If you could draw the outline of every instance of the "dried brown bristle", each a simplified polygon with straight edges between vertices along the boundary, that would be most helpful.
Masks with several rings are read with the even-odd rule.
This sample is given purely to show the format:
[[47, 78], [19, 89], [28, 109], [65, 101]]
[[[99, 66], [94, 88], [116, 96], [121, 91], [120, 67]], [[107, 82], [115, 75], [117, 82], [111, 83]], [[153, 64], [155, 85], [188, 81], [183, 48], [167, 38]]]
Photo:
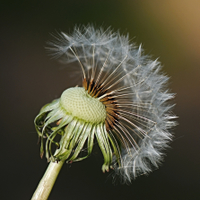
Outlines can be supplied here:
[[85, 77], [82, 84], [85, 89], [86, 90], [87, 90], [89, 95], [95, 98], [97, 98], [103, 95], [105, 95], [106, 96], [99, 100], [105, 105], [106, 112], [107, 114], [105, 122], [106, 128], [107, 131], [112, 130], [116, 122], [117, 119], [118, 121], [117, 108], [117, 102], [112, 94], [110, 93], [105, 89], [103, 89], [103, 86], [104, 85], [95, 83], [94, 79], [90, 79], [89, 82]]

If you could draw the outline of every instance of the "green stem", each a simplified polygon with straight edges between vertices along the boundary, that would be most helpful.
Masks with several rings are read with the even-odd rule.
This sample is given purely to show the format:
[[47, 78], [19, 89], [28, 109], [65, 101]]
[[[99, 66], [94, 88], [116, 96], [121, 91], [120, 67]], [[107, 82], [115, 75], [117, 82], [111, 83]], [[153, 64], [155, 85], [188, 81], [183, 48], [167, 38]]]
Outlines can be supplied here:
[[64, 163], [64, 161], [59, 161], [61, 162], [50, 162], [50, 163], [47, 169], [38, 186], [33, 195], [31, 200], [47, 200], [50, 193], [52, 189], [58, 175]]

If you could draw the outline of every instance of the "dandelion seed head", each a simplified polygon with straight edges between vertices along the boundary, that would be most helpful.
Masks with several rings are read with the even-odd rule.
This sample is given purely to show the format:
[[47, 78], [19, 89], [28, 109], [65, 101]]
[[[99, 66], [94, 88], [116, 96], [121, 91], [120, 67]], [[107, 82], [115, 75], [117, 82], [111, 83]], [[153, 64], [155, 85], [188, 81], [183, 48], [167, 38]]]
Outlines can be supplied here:
[[[46, 137], [45, 149], [47, 160], [65, 160], [69, 162], [79, 161], [86, 158], [91, 154], [94, 143], [96, 139], [104, 158], [104, 163], [102, 167], [103, 172], [110, 169], [114, 169], [115, 174], [119, 176], [123, 182], [128, 182], [140, 175], [147, 174], [158, 167], [163, 159], [164, 155], [163, 151], [168, 145], [172, 138], [171, 128], [176, 125], [175, 116], [172, 112], [173, 105], [168, 102], [175, 96], [167, 88], [168, 77], [161, 72], [162, 66], [158, 60], [152, 61], [150, 57], [144, 54], [141, 46], [138, 47], [134, 44], [130, 44], [128, 35], [120, 35], [119, 32], [114, 32], [109, 28], [105, 30], [101, 28], [97, 29], [90, 25], [75, 28], [71, 36], [63, 32], [54, 37], [54, 41], [48, 43], [48, 49], [53, 57], [61, 59], [64, 63], [73, 63], [79, 66], [82, 72], [82, 85], [79, 87], [71, 88], [64, 91], [60, 98], [43, 107], [35, 120], [35, 127], [41, 139], [41, 156], [44, 152], [44, 140]], [[82, 155], [82, 149], [87, 145], [87, 154]], [[57, 146], [56, 154], [52, 152], [52, 144]], [[60, 140], [55, 139], [61, 134]]]

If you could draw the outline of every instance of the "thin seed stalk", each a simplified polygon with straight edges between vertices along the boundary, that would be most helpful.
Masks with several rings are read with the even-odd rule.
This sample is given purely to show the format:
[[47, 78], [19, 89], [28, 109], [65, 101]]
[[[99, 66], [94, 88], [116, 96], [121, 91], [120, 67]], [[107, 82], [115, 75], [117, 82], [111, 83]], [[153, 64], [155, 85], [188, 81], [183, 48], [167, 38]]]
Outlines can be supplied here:
[[64, 163], [64, 161], [59, 161], [58, 163], [56, 162], [50, 162], [50, 163], [38, 186], [33, 195], [31, 200], [47, 200], [53, 187], [59, 173]]

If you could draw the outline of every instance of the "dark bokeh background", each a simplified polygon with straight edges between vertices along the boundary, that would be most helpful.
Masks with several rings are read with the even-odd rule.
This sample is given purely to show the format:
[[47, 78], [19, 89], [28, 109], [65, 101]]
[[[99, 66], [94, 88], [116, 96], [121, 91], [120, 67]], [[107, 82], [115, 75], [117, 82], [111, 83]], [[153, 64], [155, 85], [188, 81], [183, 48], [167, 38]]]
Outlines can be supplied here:
[[86, 24], [90, 23], [106, 27], [111, 26], [116, 30], [120, 29], [121, 33], [129, 32], [130, 36], [138, 45], [142, 43], [146, 53], [153, 55], [153, 59], [158, 58], [163, 63], [165, 72], [171, 77], [170, 86], [177, 95], [175, 101], [177, 105], [174, 112], [179, 116], [179, 125], [175, 130], [175, 136], [170, 149], [167, 150], [167, 156], [163, 165], [148, 176], [139, 177], [130, 185], [113, 185], [111, 178], [101, 172], [101, 166], [103, 159], [100, 154], [96, 155], [96, 151], [88, 160], [63, 167], [49, 199], [54, 200], [102, 199], [107, 200], [113, 199], [118, 200], [125, 199], [147, 200], [168, 199], [173, 200], [186, 199], [195, 200], [200, 198], [200, 132], [199, 128], [200, 110], [200, 0], [194, 0], [120, 0], [99, 1], [93, 0], [77, 0], [53, 1], [49, 0], [27, 1], [7, 1], [1, 1], [0, 10], [0, 52], [1, 120], [1, 135], [0, 140], [1, 146], [1, 199], [18, 199], [23, 200], [30, 199], [47, 166], [46, 160], [39, 157], [39, 145], [37, 145], [37, 135], [34, 128], [33, 121], [42, 106], [60, 96], [61, 92], [65, 89], [76, 84], [75, 79], [71, 77], [67, 68], [63, 68], [58, 62], [49, 58], [44, 49], [46, 42], [51, 38], [49, 33], [61, 30], [67, 32], [72, 31], [75, 24]]

